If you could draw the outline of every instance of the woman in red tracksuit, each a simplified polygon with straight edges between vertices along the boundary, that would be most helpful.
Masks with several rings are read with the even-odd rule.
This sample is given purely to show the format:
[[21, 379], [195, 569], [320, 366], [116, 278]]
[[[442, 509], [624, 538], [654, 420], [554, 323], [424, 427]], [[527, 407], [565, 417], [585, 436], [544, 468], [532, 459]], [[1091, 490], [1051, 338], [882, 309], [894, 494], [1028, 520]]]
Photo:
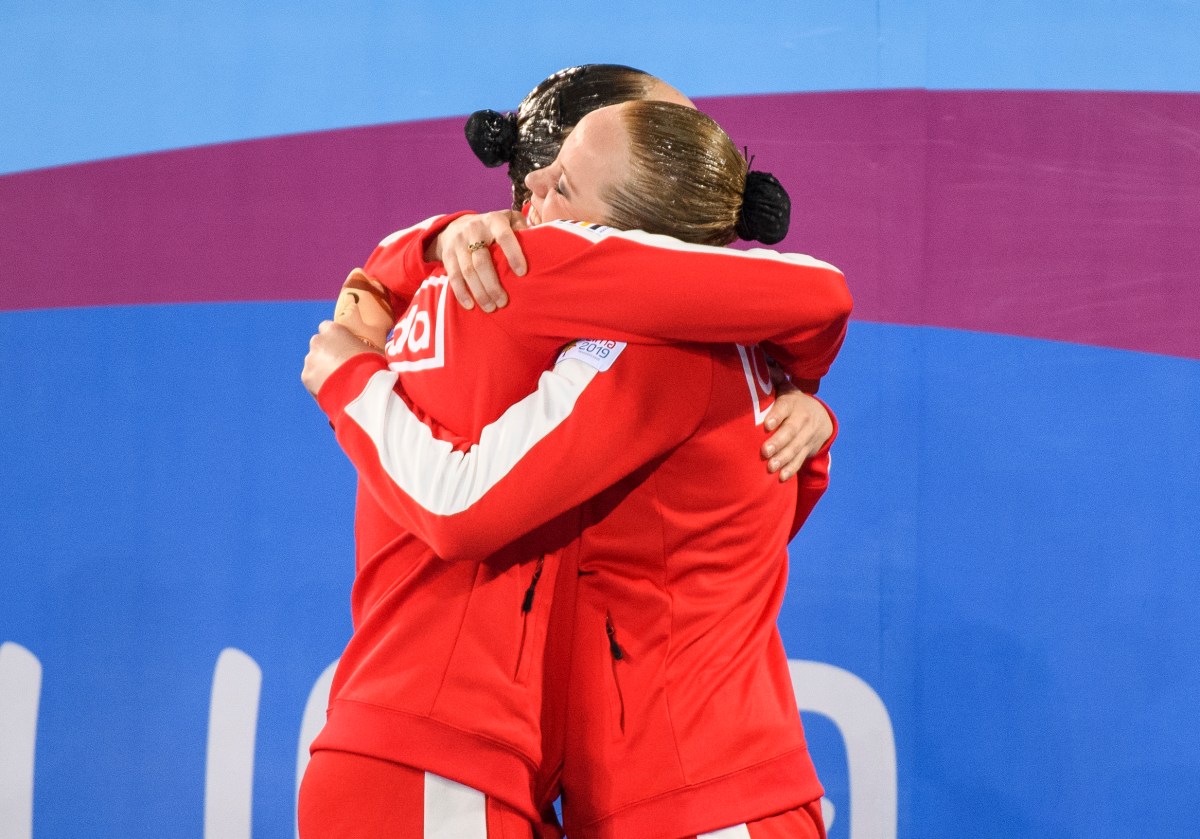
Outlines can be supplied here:
[[[436, 533], [429, 523], [460, 517], [461, 491], [419, 490], [417, 507], [406, 510], [395, 503], [396, 470], [413, 449], [390, 420], [407, 396], [422, 407], [418, 416], [440, 422], [468, 439], [483, 435], [529, 387], [513, 370], [544, 370], [564, 336], [581, 334], [588, 325], [616, 338], [772, 341], [772, 350], [796, 376], [818, 379], [839, 347], [850, 303], [839, 272], [817, 261], [695, 247], [651, 237], [566, 224], [545, 225], [522, 234], [531, 273], [510, 285], [514, 306], [484, 318], [446, 305], [446, 282], [424, 258], [444, 219], [386, 240], [366, 270], [414, 300], [388, 346], [388, 356], [358, 355], [332, 378], [321, 372], [322, 339], [315, 339], [305, 382], [320, 394], [342, 442], [360, 470], [359, 573], [355, 586], [355, 630], [332, 691], [329, 723], [314, 745], [316, 794], [306, 775], [308, 799], [331, 795], [329, 754], [378, 758], [452, 779], [531, 819], [547, 801], [534, 772], [547, 755], [538, 737], [542, 654], [550, 619], [549, 589], [570, 588], [575, 573], [559, 574], [560, 564], [579, 550], [585, 509], [573, 508], [506, 548], [507, 526], [490, 527], [478, 541], [443, 542], [432, 536], [432, 552], [411, 535]], [[633, 355], [679, 355], [673, 365], [647, 369], [681, 371], [675, 382], [653, 377], [655, 390], [666, 402], [687, 401], [700, 389], [726, 393], [731, 381], [758, 400], [759, 367], [749, 355], [731, 348], [685, 363], [685, 350], [642, 347], [621, 350], [601, 344], [573, 350], [608, 369], [573, 379], [576, 386], [613, 381]], [[565, 768], [567, 811], [585, 814], [578, 828], [586, 832], [612, 801], [602, 795], [588, 804], [594, 771], [586, 736], [579, 743], [585, 786], [571, 789], [572, 762]], [[605, 479], [631, 474], [672, 449], [649, 434], [636, 434], [622, 448], [623, 465]], [[819, 795], [813, 775], [807, 785], [752, 802], [744, 821], [794, 808]], [[706, 811], [692, 802], [670, 830], [695, 831], [723, 826], [725, 809]], [[559, 487], [564, 510], [585, 500], [598, 486], [574, 481]], [[803, 769], [803, 737], [792, 705], [792, 744], [783, 769]], [[786, 309], [769, 313], [743, 293], [750, 282]], [[476, 391], [463, 394], [462, 374], [497, 369]], [[550, 218], [556, 203], [547, 193], [533, 205], [539, 218]], [[610, 613], [603, 627], [613, 656], [621, 648]], [[574, 167], [572, 188], [582, 198], [588, 195], [583, 166]], [[366, 408], [382, 398], [384, 411], [356, 416], [350, 405]], [[519, 449], [505, 430], [501, 448], [510, 460]], [[788, 514], [774, 542], [783, 550], [792, 516]], [[686, 804], [691, 783], [668, 781]], [[334, 343], [348, 337], [326, 326], [322, 337]], [[784, 493], [783, 486], [754, 466], [756, 474]], [[542, 522], [521, 517], [516, 533]], [[661, 422], [648, 404], [646, 427]], [[580, 127], [576, 146], [586, 149], [587, 132]], [[475, 561], [444, 563], [437, 555]], [[636, 281], [616, 280], [621, 271]]]

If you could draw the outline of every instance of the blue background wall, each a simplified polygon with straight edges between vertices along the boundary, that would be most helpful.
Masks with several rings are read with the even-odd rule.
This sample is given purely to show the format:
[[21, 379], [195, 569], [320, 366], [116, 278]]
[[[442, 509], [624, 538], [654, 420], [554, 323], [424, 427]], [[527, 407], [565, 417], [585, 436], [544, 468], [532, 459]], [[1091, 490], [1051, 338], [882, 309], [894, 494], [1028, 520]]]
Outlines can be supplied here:
[[[1001, 328], [948, 329], [937, 292], [910, 308], [886, 300], [896, 248], [913, 247], [917, 294], [940, 246], [928, 221], [916, 243], [887, 238], [914, 208], [956, 205], [918, 179], [888, 188], [854, 235], [814, 223], [794, 245], [845, 267], [861, 305], [842, 356], [821, 390], [842, 419], [830, 492], [793, 546], [792, 585], [781, 624], [790, 657], [852, 673], [884, 707], [890, 730], [866, 725], [865, 741], [895, 755], [895, 801], [854, 798], [854, 760], [849, 742], [862, 719], [823, 698], [804, 714], [827, 791], [832, 838], [1189, 836], [1200, 796], [1200, 725], [1193, 710], [1200, 685], [1196, 512], [1200, 504], [1200, 370], [1197, 265], [1163, 267], [1161, 253], [1194, 250], [1200, 126], [1197, 121], [1199, 4], [1192, 2], [878, 2], [611, 4], [598, 8], [529, 3], [521, 17], [497, 18], [495, 4], [276, 3], [38, 4], [0, 0], [0, 291], [0, 443], [0, 839], [37, 837], [290, 836], [308, 698], [348, 637], [353, 475], [297, 377], [308, 339], [345, 275], [317, 265], [296, 283], [325, 293], [245, 294], [193, 278], [179, 300], [139, 291], [139, 278], [72, 266], [119, 264], [125, 255], [72, 251], [70, 226], [22, 223], [41, 185], [75, 188], [92, 208], [79, 229], [100, 223], [106, 206], [96, 178], [123, 173], [123, 250], [163, 254], [183, 268], [202, 258], [153, 226], [171, 183], [155, 178], [185, 148], [305, 133], [321, 143], [337, 129], [456, 117], [479, 107], [511, 108], [538, 79], [567, 64], [609, 60], [646, 68], [730, 114], [755, 114], [769, 93], [929, 92], [1128, 92], [1114, 107], [1140, 129], [1159, 170], [1136, 183], [1111, 174], [1107, 149], [1075, 136], [1073, 192], [1096, 220], [1124, 233], [1144, 272], [1135, 277], [1066, 247], [1037, 299], [952, 248], [961, 283], [990, 283], [980, 309], [1013, 302]], [[421, 195], [368, 206], [361, 230], [336, 236], [348, 270], [388, 231], [487, 194], [505, 200], [495, 173], [465, 169], [438, 191], [440, 159], [407, 159]], [[989, 155], [958, 186], [974, 191], [1037, 167], [1028, 160]], [[284, 242], [262, 233], [259, 249], [207, 242], [249, 273], [261, 272]], [[990, 230], [1037, 210], [988, 203]], [[1097, 295], [1130, 311], [1128, 319], [1095, 316]], [[1041, 216], [1026, 245], [1055, 237]], [[1163, 350], [1145, 332], [1185, 336]], [[768, 147], [760, 158], [787, 159], [788, 147]], [[1021, 138], [1038, 134], [1031, 124], [1007, 127]], [[910, 154], [946, 148], [934, 139]]]

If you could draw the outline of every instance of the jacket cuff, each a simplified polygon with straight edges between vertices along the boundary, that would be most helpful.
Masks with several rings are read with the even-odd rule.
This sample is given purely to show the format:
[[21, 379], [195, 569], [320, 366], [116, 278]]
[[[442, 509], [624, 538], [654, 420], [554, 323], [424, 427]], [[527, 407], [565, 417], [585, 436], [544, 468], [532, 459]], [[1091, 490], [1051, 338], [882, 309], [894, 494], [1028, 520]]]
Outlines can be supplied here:
[[316, 395], [317, 402], [335, 428], [342, 417], [347, 406], [362, 393], [371, 377], [377, 373], [389, 370], [386, 356], [373, 352], [364, 352], [355, 355], [342, 364], [327, 378]]
[[819, 402], [826, 411], [831, 421], [833, 428], [829, 438], [821, 448], [809, 457], [817, 457], [828, 453], [839, 432], [839, 424], [836, 416], [828, 404], [818, 397], [812, 394], [808, 394], [814, 399]]

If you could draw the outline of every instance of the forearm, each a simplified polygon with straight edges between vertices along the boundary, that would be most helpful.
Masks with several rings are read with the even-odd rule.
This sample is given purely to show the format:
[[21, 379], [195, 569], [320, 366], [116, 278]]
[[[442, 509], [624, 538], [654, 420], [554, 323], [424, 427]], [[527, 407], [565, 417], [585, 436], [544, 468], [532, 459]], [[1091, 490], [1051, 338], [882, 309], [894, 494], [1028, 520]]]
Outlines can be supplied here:
[[468, 447], [449, 437], [417, 409], [396, 386], [396, 375], [368, 361], [352, 362], [333, 374], [317, 396], [329, 415], [341, 444], [371, 493], [396, 521], [428, 543], [444, 559], [478, 559], [491, 555], [506, 544], [586, 500], [676, 444], [695, 428], [710, 367], [699, 359], [663, 377], [661, 359], [680, 356], [682, 351], [659, 347], [639, 347], [604, 372], [577, 360], [564, 360], [542, 376], [536, 391], [482, 431], [479, 441]]
[[530, 272], [521, 283], [502, 278], [513, 302], [495, 315], [510, 332], [535, 329], [547, 336], [602, 335], [613, 339], [644, 342], [769, 343], [791, 375], [806, 380], [823, 376], [841, 344], [852, 303], [842, 273], [826, 263], [805, 256], [698, 246], [638, 232], [602, 231], [555, 223], [522, 232], [521, 240], [528, 253]]

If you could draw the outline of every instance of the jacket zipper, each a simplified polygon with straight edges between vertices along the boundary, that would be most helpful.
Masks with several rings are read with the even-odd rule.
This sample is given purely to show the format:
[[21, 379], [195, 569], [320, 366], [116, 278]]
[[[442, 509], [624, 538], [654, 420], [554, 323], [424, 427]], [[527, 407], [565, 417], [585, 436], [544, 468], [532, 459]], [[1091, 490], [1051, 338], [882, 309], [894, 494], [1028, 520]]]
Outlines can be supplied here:
[[543, 570], [544, 557], [539, 557], [535, 567], [531, 581], [525, 593], [522, 605], [522, 612], [528, 614], [532, 609], [536, 586], [539, 580]]
[[544, 556], [538, 558], [530, 583], [524, 595], [521, 606], [522, 620], [522, 629], [514, 678], [518, 678], [524, 656], [529, 620], [529, 615], [532, 610], [536, 588], [542, 574], [544, 561]]
[[610, 651], [613, 682], [615, 688], [618, 705], [618, 726], [623, 735], [625, 728], [625, 712], [623, 694], [621, 689], [619, 675], [617, 671], [617, 663], [625, 658], [625, 652], [617, 641], [615, 627], [610, 612], [606, 612], [605, 629]]

